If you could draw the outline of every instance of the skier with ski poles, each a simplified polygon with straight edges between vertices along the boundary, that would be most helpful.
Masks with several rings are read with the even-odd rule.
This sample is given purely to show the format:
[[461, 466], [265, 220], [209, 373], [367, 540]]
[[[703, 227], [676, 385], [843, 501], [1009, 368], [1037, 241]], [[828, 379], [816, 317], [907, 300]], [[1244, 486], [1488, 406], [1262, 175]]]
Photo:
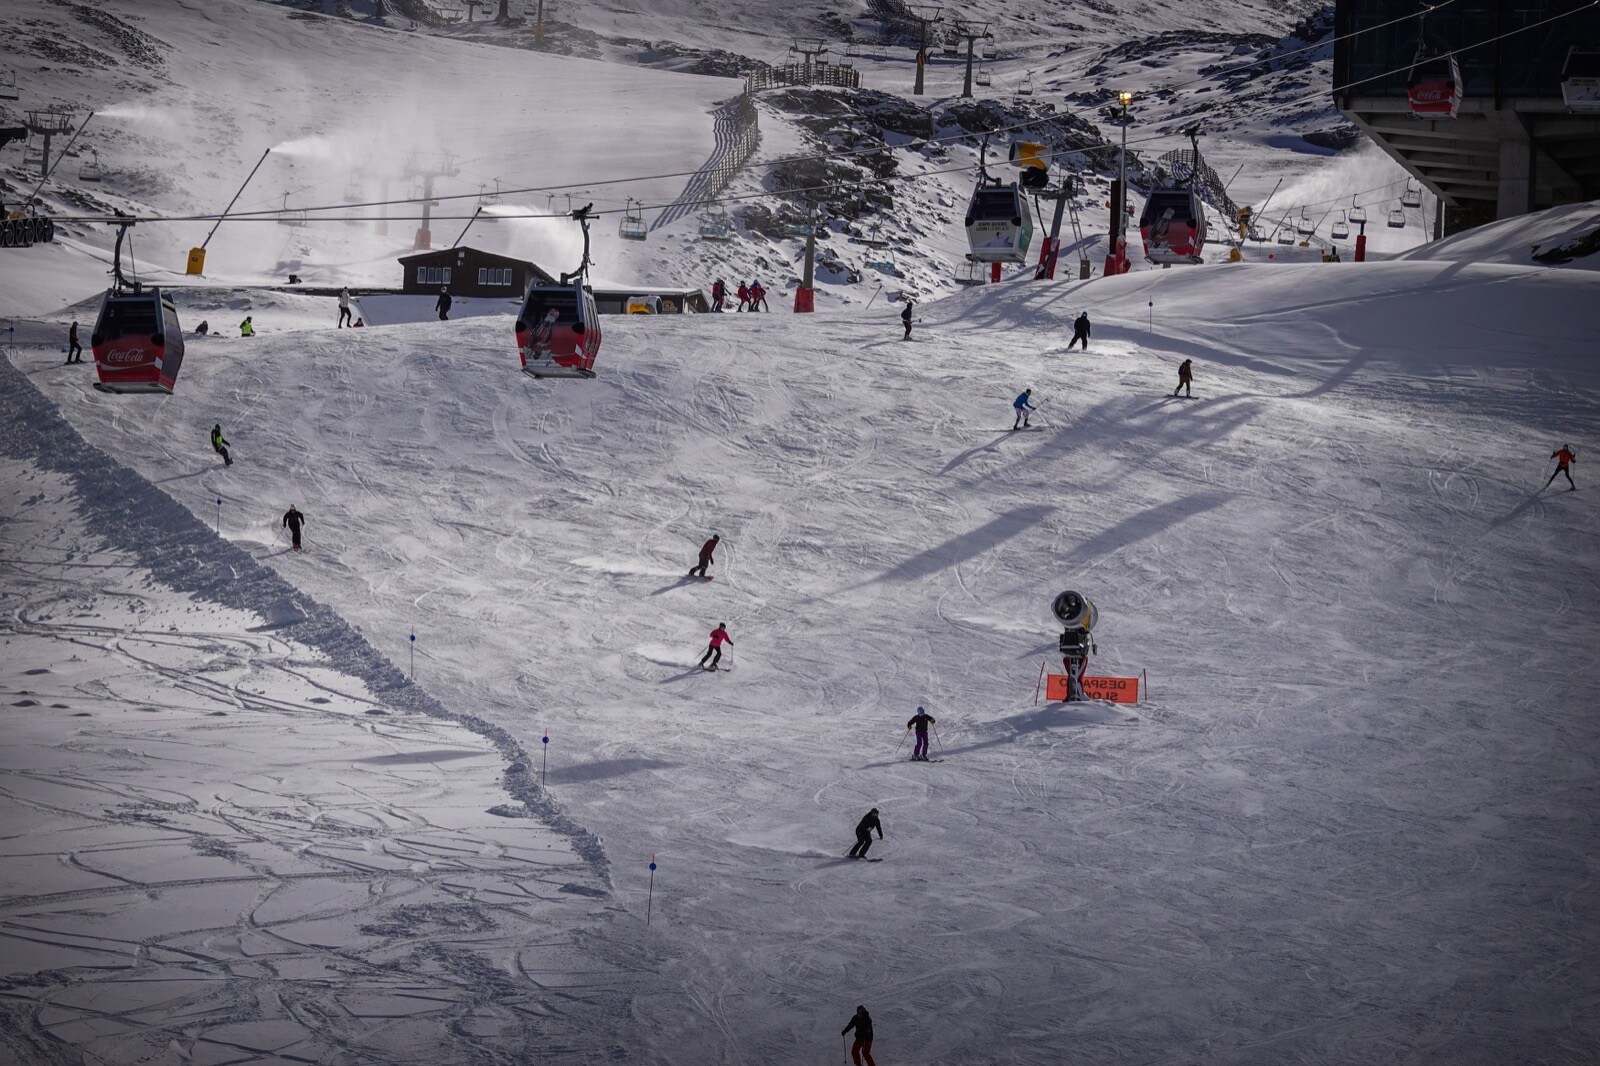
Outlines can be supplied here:
[[715, 534], [704, 543], [699, 552], [697, 565], [688, 571], [688, 577], [698, 576], [710, 579], [706, 572], [709, 565], [714, 564], [714, 552], [720, 540], [720, 534]]
[[1191, 386], [1193, 373], [1192, 368], [1192, 359], [1186, 358], [1180, 365], [1178, 372], [1178, 384], [1172, 394], [1174, 398], [1178, 397], [1179, 389], [1183, 390], [1186, 398], [1192, 398]]
[[849, 851], [848, 857], [852, 859], [865, 859], [872, 844], [871, 831], [876, 830], [881, 841], [884, 837], [879, 817], [878, 809], [874, 807], [861, 819], [856, 828], [856, 842]]
[[908, 298], [905, 306], [900, 316], [904, 327], [904, 340], [911, 339], [914, 306], [913, 301]]
[[747, 310], [747, 306], [750, 302], [751, 295], [749, 287], [745, 282], [741, 281], [736, 292], [738, 299], [738, 305], [735, 312], [743, 312]]
[[1013, 405], [1016, 415], [1013, 430], [1028, 428], [1028, 421], [1029, 415], [1038, 409], [1030, 402], [1032, 389], [1028, 388], [1014, 400]]
[[1576, 457], [1569, 445], [1563, 444], [1559, 449], [1551, 454], [1551, 458], [1557, 459], [1558, 463], [1556, 470], [1551, 474], [1544, 487], [1548, 487], [1559, 476], [1564, 475], [1569, 482], [1569, 491], [1575, 491], [1576, 487], [1570, 472], [1570, 467]]
[[214, 451], [223, 458], [226, 466], [232, 466], [232, 461], [228, 451], [229, 444], [223, 436], [219, 422], [211, 430], [211, 443]]
[[724, 310], [724, 303], [726, 295], [726, 288], [723, 279], [717, 278], [714, 282], [712, 288], [712, 311], [721, 314]]
[[858, 1005], [855, 1013], [840, 1035], [847, 1036], [854, 1030], [855, 1039], [850, 1051], [852, 1063], [857, 1066], [875, 1066], [875, 1061], [870, 1053], [873, 1040], [873, 1025], [870, 1015], [864, 1005]]
[[700, 666], [709, 671], [716, 671], [722, 655], [721, 647], [725, 643], [731, 648], [734, 643], [725, 628], [726, 623], [720, 621], [718, 625], [709, 635], [709, 646], [699, 662]]
[[927, 713], [924, 707], [918, 706], [916, 715], [907, 722], [907, 731], [915, 730], [916, 739], [912, 757], [912, 761], [929, 761], [928, 753], [929, 739], [928, 729], [937, 720]]
[[1087, 351], [1087, 345], [1090, 335], [1090, 320], [1085, 310], [1074, 322], [1073, 334], [1067, 349], [1070, 353], [1074, 344], [1081, 342], [1084, 351]]
[[280, 528], [285, 527], [289, 528], [292, 540], [292, 551], [301, 551], [301, 534], [302, 526], [306, 520], [304, 515], [292, 504], [283, 517]]
[[346, 324], [351, 322], [352, 315], [350, 294], [348, 288], [343, 288], [340, 293], [338, 300], [339, 315], [338, 322], [338, 328], [343, 328]]

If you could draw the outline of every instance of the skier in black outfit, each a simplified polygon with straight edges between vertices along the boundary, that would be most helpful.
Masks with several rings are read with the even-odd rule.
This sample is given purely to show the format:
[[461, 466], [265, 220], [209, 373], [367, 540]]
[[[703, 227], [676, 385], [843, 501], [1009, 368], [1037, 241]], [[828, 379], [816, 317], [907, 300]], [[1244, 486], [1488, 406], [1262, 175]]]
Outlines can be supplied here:
[[862, 1066], [864, 1060], [866, 1066], [875, 1066], [875, 1061], [871, 1054], [871, 1045], [873, 1041], [873, 1026], [871, 1018], [864, 1005], [858, 1005], [856, 1012], [840, 1035], [848, 1035], [853, 1029], [855, 1033], [855, 1041], [851, 1049], [852, 1062], [857, 1066]]
[[1083, 350], [1087, 351], [1087, 345], [1090, 334], [1090, 323], [1087, 312], [1082, 312], [1079, 317], [1075, 320], [1073, 334], [1068, 346], [1068, 351], [1072, 350], [1074, 344], [1082, 342]]
[[69, 347], [67, 363], [81, 363], [82, 347], [79, 341], [77, 321], [73, 321], [70, 326], [69, 333]]
[[213, 426], [211, 433], [211, 441], [214, 451], [223, 458], [226, 466], [231, 466], [232, 462], [228, 450], [229, 444], [223, 436], [219, 423]]
[[908, 299], [900, 317], [901, 317], [904, 327], [904, 339], [909, 340], [911, 337], [914, 305], [912, 301]]
[[928, 755], [929, 739], [928, 731], [930, 726], [936, 722], [935, 718], [927, 713], [925, 708], [919, 706], [916, 714], [907, 723], [907, 730], [915, 730], [915, 743], [912, 761], [929, 761]]
[[447, 287], [442, 287], [440, 295], [436, 302], [436, 309], [439, 315], [439, 320], [444, 321], [448, 321], [448, 314], [453, 302], [452, 298]]
[[283, 517], [281, 525], [290, 529], [292, 538], [292, 550], [301, 551], [301, 527], [306, 520], [304, 515], [292, 504]]
[[880, 841], [884, 836], [878, 816], [878, 808], [872, 808], [856, 826], [856, 842], [847, 856], [854, 859], [865, 858], [872, 844], [871, 833], [874, 829], [878, 832]]

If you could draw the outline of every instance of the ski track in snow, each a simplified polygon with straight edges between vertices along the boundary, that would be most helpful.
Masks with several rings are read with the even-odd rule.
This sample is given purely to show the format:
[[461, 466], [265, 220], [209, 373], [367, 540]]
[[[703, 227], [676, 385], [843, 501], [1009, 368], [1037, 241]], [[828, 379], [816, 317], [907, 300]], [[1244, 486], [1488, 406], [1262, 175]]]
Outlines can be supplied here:
[[[616, 966], [647, 948], [627, 994], [629, 1054], [660, 1062], [830, 1061], [851, 1005], [870, 1004], [884, 1055], [952, 1063], [1100, 1061], [1498, 1061], [1535, 1041], [1552, 1061], [1581, 1062], [1598, 1035], [1580, 1004], [1596, 1000], [1593, 836], [1595, 611], [1596, 563], [1579, 494], [1533, 496], [1539, 450], [1555, 432], [1586, 445], [1600, 427], [1579, 325], [1559, 312], [1593, 297], [1583, 278], [1497, 268], [1452, 269], [1452, 285], [1431, 290], [1437, 265], [1369, 265], [1367, 273], [1299, 268], [1194, 271], [1043, 288], [1005, 286], [931, 306], [917, 345], [898, 345], [894, 314], [610, 320], [598, 381], [530, 383], [517, 376], [506, 319], [268, 339], [244, 362], [224, 352], [188, 363], [175, 397], [108, 401], [62, 373], [34, 377], [89, 439], [147, 474], [203, 520], [224, 495], [224, 532], [400, 656], [415, 625], [419, 678], [431, 693], [507, 729], [526, 750], [550, 731], [551, 787], [605, 844], [621, 902], [642, 913], [648, 857], [658, 855], [651, 932], [614, 922], [589, 945]], [[1055, 648], [1048, 598], [1070, 585], [1100, 603], [1103, 671], [1153, 670], [1141, 707], [1030, 705], [1039, 665]], [[970, 436], [953, 428], [996, 426], [1024, 382], [1044, 399], [1042, 432]], [[920, 702], [939, 718], [938, 764], [908, 764], [903, 724]], [[855, 819], [876, 804], [889, 834], [871, 866], [842, 859]], [[310, 515], [306, 555], [261, 551], [291, 499]], [[1097, 322], [1090, 353], [1056, 354], [1064, 324], [1091, 298]], [[691, 668], [718, 620], [733, 631], [732, 674]], [[700, 538], [722, 532], [713, 584], [682, 580]], [[240, 461], [224, 472], [204, 449], [204, 429], [220, 418]], [[1197, 359], [1196, 401], [1167, 397], [1182, 357]], [[1407, 327], [1421, 302], [1432, 325], [1425, 345]], [[229, 390], [247, 367], [252, 404], [240, 407]], [[1491, 320], [1504, 332], [1495, 352], [1474, 346]], [[1148, 332], [1143, 310], [1152, 296], [1167, 310]], [[1314, 275], [1328, 298], [1299, 299]]]

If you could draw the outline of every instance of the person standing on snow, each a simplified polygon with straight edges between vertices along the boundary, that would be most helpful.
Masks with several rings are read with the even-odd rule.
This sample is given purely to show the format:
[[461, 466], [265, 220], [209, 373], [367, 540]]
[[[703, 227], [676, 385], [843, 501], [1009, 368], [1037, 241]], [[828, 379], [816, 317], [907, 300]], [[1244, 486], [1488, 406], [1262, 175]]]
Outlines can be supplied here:
[[251, 316], [247, 316], [240, 324], [240, 329], [241, 337], [253, 337], [255, 333], [253, 326], [253, 321]]
[[717, 669], [721, 656], [721, 647], [723, 643], [733, 646], [733, 642], [726, 630], [726, 623], [719, 622], [718, 626], [709, 635], [710, 642], [708, 648], [699, 663], [702, 668], [712, 671]]
[[1083, 351], [1087, 351], [1087, 345], [1090, 335], [1090, 320], [1085, 310], [1074, 322], [1073, 333], [1067, 349], [1070, 353], [1074, 344], [1082, 341]]
[[873, 808], [861, 819], [856, 828], [856, 842], [849, 851], [848, 858], [859, 859], [865, 858], [872, 844], [871, 833], [874, 829], [878, 832], [880, 841], [884, 838], [877, 808]]
[[712, 308], [713, 312], [722, 313], [724, 310], [724, 302], [726, 294], [726, 289], [724, 281], [720, 278], [714, 281], [712, 288]]
[[753, 280], [750, 289], [750, 310], [755, 311], [759, 309], [764, 312], [770, 312], [766, 299], [766, 290], [761, 285], [759, 280]]
[[350, 301], [350, 294], [348, 288], [343, 288], [338, 298], [339, 313], [338, 328], [343, 328], [347, 322], [351, 321], [352, 315]]
[[720, 540], [720, 534], [715, 534], [703, 544], [699, 552], [697, 565], [688, 571], [688, 576], [696, 576], [707, 577], [706, 570], [714, 561], [713, 554]]
[[228, 450], [229, 444], [223, 436], [219, 423], [214, 425], [211, 435], [211, 443], [214, 451], [223, 458], [226, 466], [231, 466], [232, 462]]
[[1180, 365], [1178, 372], [1178, 383], [1172, 395], [1176, 398], [1181, 388], [1186, 397], [1192, 397], [1191, 387], [1192, 381], [1192, 359], [1186, 358]]
[[1575, 453], [1571, 451], [1569, 445], [1563, 444], [1558, 450], [1552, 453], [1551, 458], [1558, 459], [1558, 466], [1547, 481], [1544, 487], [1548, 487], [1554, 480], [1556, 476], [1564, 475], [1569, 482], [1569, 491], [1575, 491], [1576, 487], [1570, 472], [1570, 466], [1575, 460]]
[[69, 347], [67, 363], [82, 363], [81, 355], [83, 350], [78, 338], [78, 323], [75, 319], [71, 324], [69, 330]]
[[737, 312], [745, 312], [750, 301], [750, 289], [742, 280], [737, 290], [738, 303]]
[[900, 316], [904, 327], [904, 335], [903, 339], [907, 340], [911, 339], [914, 303], [908, 298], [906, 301], [906, 305]]
[[854, 1015], [840, 1035], [847, 1035], [854, 1029], [855, 1040], [851, 1048], [851, 1058], [854, 1066], [875, 1066], [875, 1061], [870, 1053], [873, 1040], [873, 1027], [871, 1018], [864, 1005], [858, 1005]]
[[1036, 411], [1036, 407], [1030, 403], [1031, 393], [1031, 388], [1028, 388], [1014, 400], [1013, 406], [1016, 414], [1013, 430], [1028, 427], [1029, 414]]
[[306, 521], [305, 516], [292, 504], [283, 517], [282, 526], [290, 529], [292, 540], [292, 551], [301, 551], [301, 533], [302, 525]]
[[929, 761], [928, 755], [929, 739], [928, 728], [937, 720], [927, 713], [924, 707], [919, 706], [916, 714], [907, 723], [907, 730], [915, 730], [915, 741], [912, 761]]
[[448, 287], [441, 287], [440, 294], [436, 302], [436, 309], [438, 313], [440, 321], [448, 321], [448, 313], [452, 305], [453, 300], [449, 292]]

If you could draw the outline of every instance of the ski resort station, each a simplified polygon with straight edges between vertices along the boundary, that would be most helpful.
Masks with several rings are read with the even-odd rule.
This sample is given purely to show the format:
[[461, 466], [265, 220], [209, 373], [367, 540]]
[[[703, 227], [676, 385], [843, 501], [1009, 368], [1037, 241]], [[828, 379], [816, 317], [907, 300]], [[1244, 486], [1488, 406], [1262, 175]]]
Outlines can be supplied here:
[[1145, 5], [633, 4], [626, 11], [559, 0], [11, 0], [0, 23], [0, 925], [0, 1063], [1020, 1066], [1261, 1063], [1589, 1066], [1600, 1058], [1600, 833], [1600, 571], [1591, 458], [1600, 442], [1600, 7], [1588, 0], [1151, 1]]

